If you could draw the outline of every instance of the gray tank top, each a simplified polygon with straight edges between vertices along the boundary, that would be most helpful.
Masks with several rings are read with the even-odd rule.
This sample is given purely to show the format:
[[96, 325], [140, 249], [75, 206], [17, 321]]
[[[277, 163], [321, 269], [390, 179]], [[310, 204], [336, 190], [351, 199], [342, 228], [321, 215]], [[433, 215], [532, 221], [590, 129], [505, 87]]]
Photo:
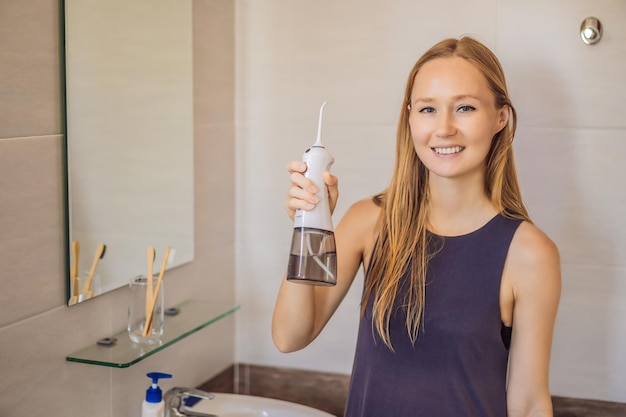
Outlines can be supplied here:
[[[360, 322], [355, 356], [345, 417], [506, 417], [506, 379], [508, 356], [507, 328], [502, 326], [499, 299], [502, 271], [511, 240], [521, 221], [497, 215], [481, 228], [468, 234], [454, 237], [430, 236], [443, 247], [430, 262], [426, 282], [424, 322], [415, 345], [410, 342], [405, 323], [406, 315], [400, 300], [396, 300], [390, 323], [390, 336], [394, 351], [390, 351], [382, 342], [372, 324], [372, 297]], [[400, 286], [407, 285], [408, 277], [404, 275]]]

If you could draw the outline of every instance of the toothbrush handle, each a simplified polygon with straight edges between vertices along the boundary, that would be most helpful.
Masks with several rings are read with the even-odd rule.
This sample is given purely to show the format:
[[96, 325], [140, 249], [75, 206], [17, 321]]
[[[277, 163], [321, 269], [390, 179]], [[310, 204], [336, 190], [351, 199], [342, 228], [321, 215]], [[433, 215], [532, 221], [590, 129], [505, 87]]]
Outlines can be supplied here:
[[80, 243], [75, 239], [72, 243], [73, 261], [71, 272], [72, 292], [72, 296], [78, 298], [78, 269], [79, 269], [78, 265], [80, 249]]
[[158, 298], [164, 274], [170, 254], [171, 248], [168, 246], [165, 251], [164, 256], [159, 274], [153, 294], [148, 309], [147, 307], [146, 321], [144, 325], [144, 338], [151, 334], [154, 312]]
[[[145, 308], [146, 320], [150, 314], [150, 306], [153, 296], [153, 267], [155, 255], [154, 247], [150, 246], [147, 252], [147, 265], [148, 273], [146, 283], [146, 291]], [[145, 327], [144, 330], [145, 333]]]

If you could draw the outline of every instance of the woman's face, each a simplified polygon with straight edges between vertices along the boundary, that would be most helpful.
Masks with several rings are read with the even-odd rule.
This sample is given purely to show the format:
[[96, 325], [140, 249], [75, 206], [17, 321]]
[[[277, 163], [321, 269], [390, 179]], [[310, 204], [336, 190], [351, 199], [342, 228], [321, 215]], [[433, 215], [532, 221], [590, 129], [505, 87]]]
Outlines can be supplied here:
[[508, 107], [496, 108], [495, 99], [485, 78], [474, 65], [460, 57], [436, 58], [424, 64], [415, 77], [410, 100], [409, 125], [416, 153], [430, 172], [431, 181], [435, 178], [457, 178], [471, 176], [484, 177], [485, 161], [494, 135], [504, 127], [508, 120]]

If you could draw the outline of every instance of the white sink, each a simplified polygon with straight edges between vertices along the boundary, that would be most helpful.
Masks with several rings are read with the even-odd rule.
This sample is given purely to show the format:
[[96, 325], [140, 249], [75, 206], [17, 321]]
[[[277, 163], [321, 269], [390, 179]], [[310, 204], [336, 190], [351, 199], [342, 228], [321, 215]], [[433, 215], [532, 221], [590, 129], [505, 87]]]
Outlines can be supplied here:
[[336, 417], [326, 412], [310, 407], [290, 402], [274, 399], [240, 394], [212, 393], [213, 399], [204, 399], [199, 401], [191, 407], [186, 407], [189, 411], [211, 414], [221, 417]]

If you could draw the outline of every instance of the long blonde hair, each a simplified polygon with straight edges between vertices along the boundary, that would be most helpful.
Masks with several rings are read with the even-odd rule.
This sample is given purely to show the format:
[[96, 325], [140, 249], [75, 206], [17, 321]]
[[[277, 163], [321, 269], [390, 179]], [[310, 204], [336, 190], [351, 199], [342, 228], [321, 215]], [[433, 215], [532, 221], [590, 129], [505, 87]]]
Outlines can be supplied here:
[[427, 168], [418, 158], [414, 148], [409, 125], [410, 96], [416, 75], [425, 63], [438, 58], [461, 57], [475, 66], [485, 77], [494, 95], [496, 108], [509, 107], [509, 117], [507, 125], [494, 136], [486, 159], [485, 192], [498, 212], [507, 217], [529, 220], [528, 212], [522, 200], [514, 164], [512, 144], [516, 128], [516, 112], [509, 98], [503, 70], [496, 56], [483, 44], [469, 37], [457, 39], [446, 39], [433, 46], [418, 60], [409, 74], [399, 118], [396, 143], [396, 159], [390, 186], [374, 199], [382, 208], [377, 239], [368, 270], [361, 306], [361, 314], [365, 314], [369, 298], [374, 295], [372, 318], [374, 327], [385, 344], [393, 350], [389, 333], [389, 324], [403, 274], [408, 271], [410, 279], [402, 304], [406, 309], [406, 326], [411, 342], [416, 343], [420, 327], [423, 322], [426, 273], [429, 261], [435, 253], [428, 240], [427, 227], [429, 193]]

